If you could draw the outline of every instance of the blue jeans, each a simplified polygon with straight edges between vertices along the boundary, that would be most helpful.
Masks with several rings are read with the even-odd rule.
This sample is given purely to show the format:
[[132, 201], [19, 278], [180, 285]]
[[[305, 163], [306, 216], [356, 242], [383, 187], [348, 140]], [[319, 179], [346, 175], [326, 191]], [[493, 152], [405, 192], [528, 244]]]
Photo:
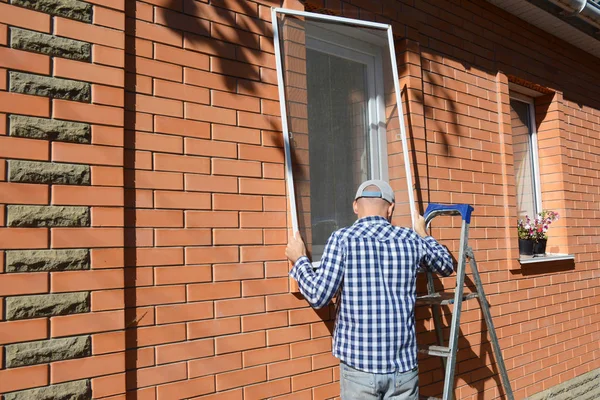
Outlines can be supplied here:
[[407, 372], [397, 372], [385, 374], [375, 374], [361, 371], [353, 368], [342, 362], [340, 364], [340, 378], [341, 400], [378, 400], [385, 399], [408, 400], [419, 400], [419, 391], [418, 368], [412, 370]]

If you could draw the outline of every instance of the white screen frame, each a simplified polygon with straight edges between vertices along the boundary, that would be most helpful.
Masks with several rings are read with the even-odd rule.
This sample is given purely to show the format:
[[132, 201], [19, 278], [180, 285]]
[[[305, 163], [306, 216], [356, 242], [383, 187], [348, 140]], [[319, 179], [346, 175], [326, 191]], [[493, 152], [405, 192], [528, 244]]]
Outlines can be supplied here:
[[[408, 152], [407, 133], [405, 125], [403, 109], [392, 29], [391, 25], [373, 22], [301, 11], [282, 8], [272, 8], [272, 23], [273, 27], [279, 97], [285, 158], [285, 171], [293, 232], [297, 232], [299, 228], [291, 159], [290, 134], [288, 122], [283, 70], [283, 65], [278, 18], [278, 15], [303, 17], [311, 20], [335, 23], [387, 31], [388, 46], [391, 63], [398, 114], [401, 139], [403, 151], [407, 188], [412, 224], [414, 228], [416, 207], [415, 203], [411, 165]], [[384, 172], [387, 176], [387, 167]], [[380, 143], [378, 148], [382, 148]]]

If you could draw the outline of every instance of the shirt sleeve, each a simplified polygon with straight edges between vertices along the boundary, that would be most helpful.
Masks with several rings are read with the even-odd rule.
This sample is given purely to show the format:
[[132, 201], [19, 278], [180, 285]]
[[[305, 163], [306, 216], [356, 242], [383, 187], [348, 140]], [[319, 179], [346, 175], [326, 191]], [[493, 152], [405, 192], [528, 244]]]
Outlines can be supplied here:
[[450, 276], [454, 270], [454, 265], [452, 257], [446, 248], [438, 243], [432, 236], [428, 236], [422, 239], [422, 244], [424, 253], [422, 257], [422, 262], [433, 271], [438, 273], [443, 276]]
[[314, 271], [308, 258], [305, 256], [299, 258], [290, 272], [290, 276], [298, 282], [299, 290], [311, 305], [313, 308], [321, 308], [328, 304], [340, 287], [344, 273], [344, 259], [343, 250], [340, 245], [337, 235], [334, 233], [327, 241], [321, 261], [321, 266]]

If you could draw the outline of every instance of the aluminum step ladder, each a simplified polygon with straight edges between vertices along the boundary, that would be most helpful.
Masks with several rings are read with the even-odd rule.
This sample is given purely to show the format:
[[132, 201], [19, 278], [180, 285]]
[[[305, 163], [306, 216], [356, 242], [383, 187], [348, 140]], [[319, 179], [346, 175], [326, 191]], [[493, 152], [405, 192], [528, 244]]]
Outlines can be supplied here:
[[[455, 375], [461, 312], [463, 302], [477, 297], [484, 316], [504, 388], [506, 398], [510, 400], [514, 399], [498, 340], [490, 313], [489, 304], [486, 299], [475, 259], [472, 250], [468, 245], [468, 234], [471, 214], [473, 210], [472, 206], [464, 204], [453, 205], [429, 204], [425, 212], [425, 218], [427, 227], [433, 219], [439, 216], [451, 216], [460, 215], [462, 219], [460, 242], [460, 249], [456, 273], [456, 287], [454, 292], [435, 293], [432, 271], [427, 270], [421, 271], [427, 274], [427, 295], [417, 297], [416, 305], [426, 305], [431, 307], [438, 344], [436, 345], [419, 348], [420, 353], [441, 357], [445, 370], [445, 376], [442, 400], [450, 400], [454, 398]], [[440, 310], [440, 306], [454, 304], [448, 346], [445, 345], [442, 329]], [[468, 258], [477, 292], [463, 294], [465, 279], [467, 258]], [[440, 400], [439, 398], [433, 397], [421, 396], [421, 400]]]

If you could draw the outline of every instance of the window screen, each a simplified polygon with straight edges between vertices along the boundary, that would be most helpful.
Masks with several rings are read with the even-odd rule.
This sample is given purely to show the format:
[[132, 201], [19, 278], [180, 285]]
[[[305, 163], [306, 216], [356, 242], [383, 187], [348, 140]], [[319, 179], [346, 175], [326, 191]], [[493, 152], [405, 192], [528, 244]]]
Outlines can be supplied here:
[[330, 234], [335, 230], [352, 224], [356, 218], [351, 207], [356, 188], [362, 181], [372, 176], [369, 167], [370, 161], [367, 104], [369, 95], [366, 85], [366, 67], [362, 64], [319, 51], [307, 49], [307, 81], [309, 145], [310, 195], [310, 226], [312, 230], [313, 257], [318, 257]]
[[[277, 19], [278, 26], [283, 85], [290, 141], [289, 155], [293, 180], [293, 197], [299, 229], [305, 241], [312, 261], [318, 263], [327, 240], [333, 231], [354, 223], [356, 219], [352, 206], [357, 186], [366, 179], [388, 179], [388, 158], [393, 157], [395, 166], [405, 170], [403, 154], [388, 154], [387, 142], [401, 140], [401, 129], [387, 29], [375, 29], [313, 18], [280, 14]], [[389, 182], [396, 190], [398, 212], [394, 222], [410, 227], [410, 205], [406, 174], [401, 173]]]

